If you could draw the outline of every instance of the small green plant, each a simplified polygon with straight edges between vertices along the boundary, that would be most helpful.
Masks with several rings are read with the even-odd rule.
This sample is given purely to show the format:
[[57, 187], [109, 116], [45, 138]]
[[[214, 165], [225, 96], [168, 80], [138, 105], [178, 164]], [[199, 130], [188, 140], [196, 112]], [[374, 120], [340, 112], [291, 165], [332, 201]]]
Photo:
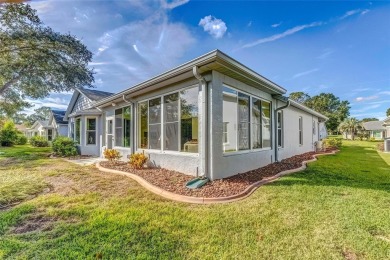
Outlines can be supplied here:
[[377, 140], [373, 137], [372, 137], [368, 140], [371, 142], [375, 142]]
[[67, 137], [59, 136], [53, 140], [52, 147], [54, 153], [61, 156], [74, 156], [78, 154], [76, 142], [74, 142], [71, 138]]
[[49, 145], [48, 141], [43, 137], [39, 136], [32, 136], [30, 140], [30, 144], [35, 147], [48, 147]]
[[18, 136], [18, 132], [13, 122], [11, 121], [6, 121], [0, 131], [0, 145], [3, 146], [12, 146], [17, 142]]
[[26, 136], [22, 134], [18, 134], [17, 136], [17, 140], [16, 140], [15, 144], [19, 145], [23, 145], [27, 143], [28, 140]]
[[323, 145], [325, 149], [337, 149], [341, 147], [342, 143], [342, 138], [328, 138], [323, 140]]
[[148, 157], [143, 153], [135, 153], [130, 156], [130, 160], [129, 162], [131, 166], [135, 169], [139, 169], [143, 168], [143, 167], [147, 161]]
[[120, 159], [123, 156], [121, 156], [119, 151], [115, 149], [105, 149], [103, 153], [104, 157], [104, 158], [108, 159], [111, 163], [113, 163]]

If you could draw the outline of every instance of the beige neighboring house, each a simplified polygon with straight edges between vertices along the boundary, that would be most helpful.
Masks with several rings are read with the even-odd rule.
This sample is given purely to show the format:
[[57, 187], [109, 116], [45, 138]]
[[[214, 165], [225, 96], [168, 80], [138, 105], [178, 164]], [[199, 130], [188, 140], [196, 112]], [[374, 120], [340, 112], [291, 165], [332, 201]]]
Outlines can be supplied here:
[[383, 120], [383, 125], [385, 128], [385, 134], [386, 134], [385, 138], [390, 138], [390, 116], [388, 117], [387, 118]]
[[[389, 127], [386, 127], [384, 121], [367, 121], [369, 122], [364, 122], [363, 125], [364, 129], [369, 132], [369, 138], [375, 138], [375, 140], [383, 140], [388, 136], [390, 136], [390, 124]], [[389, 134], [388, 132], [389, 130]]]
[[16, 124], [15, 127], [17, 130], [25, 135], [26, 135], [27, 131], [28, 128], [23, 124]]

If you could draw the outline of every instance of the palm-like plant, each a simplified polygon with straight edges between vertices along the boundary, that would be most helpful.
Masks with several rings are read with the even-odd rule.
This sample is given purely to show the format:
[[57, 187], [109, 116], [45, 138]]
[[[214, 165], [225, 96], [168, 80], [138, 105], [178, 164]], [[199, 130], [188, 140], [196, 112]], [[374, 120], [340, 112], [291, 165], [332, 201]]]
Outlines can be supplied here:
[[364, 129], [360, 121], [355, 118], [347, 118], [338, 126], [338, 130], [341, 132], [351, 133], [351, 139], [354, 140], [355, 134], [356, 132], [361, 130]]

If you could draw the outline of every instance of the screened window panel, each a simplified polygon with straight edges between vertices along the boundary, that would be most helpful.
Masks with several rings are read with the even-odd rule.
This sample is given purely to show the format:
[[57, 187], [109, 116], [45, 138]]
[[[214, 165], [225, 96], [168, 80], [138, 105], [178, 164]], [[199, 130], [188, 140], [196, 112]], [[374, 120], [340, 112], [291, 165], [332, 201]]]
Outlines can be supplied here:
[[86, 140], [86, 144], [91, 145], [97, 144], [96, 143], [96, 119], [94, 118], [87, 118]]
[[237, 151], [237, 136], [238, 120], [237, 122], [238, 116], [238, 95], [237, 91], [227, 87], [223, 87], [223, 122], [227, 122], [227, 135], [228, 143], [223, 142], [224, 137], [221, 135], [223, 146], [223, 152], [232, 152]]
[[250, 149], [249, 143], [250, 139], [250, 119], [249, 121], [250, 115], [250, 97], [247, 95], [239, 92], [238, 95], [238, 119], [239, 123], [238, 128], [238, 142], [239, 150], [245, 150]]
[[303, 143], [303, 131], [302, 129], [303, 121], [302, 117], [299, 117], [299, 144], [302, 145]]
[[77, 120], [76, 118], [75, 125], [75, 140], [79, 145], [80, 143], [80, 134], [81, 124], [80, 126], [81, 121], [79, 117]]
[[261, 129], [261, 100], [254, 98], [252, 98], [252, 148], [255, 149], [262, 148]]
[[157, 98], [149, 101], [149, 124], [160, 124], [161, 122], [161, 98]]
[[115, 146], [122, 146], [123, 144], [123, 121], [122, 116], [123, 112], [122, 108], [115, 110]]
[[166, 123], [165, 126], [164, 130], [165, 134], [164, 143], [164, 150], [177, 151], [178, 151], [179, 147], [179, 139], [178, 126], [178, 122], [173, 122], [175, 123]]
[[146, 149], [148, 146], [148, 104], [147, 102], [143, 102], [138, 104], [138, 147], [141, 148]]
[[48, 141], [52, 141], [52, 132], [53, 134], [52, 129], [48, 129], [47, 134], [47, 139]]
[[262, 147], [265, 148], [270, 148], [271, 146], [271, 108], [270, 110], [271, 103], [266, 101], [261, 101], [262, 107]]
[[283, 145], [283, 114], [282, 112], [278, 112], [277, 115], [277, 135], [278, 147], [282, 147]]
[[87, 134], [87, 143], [88, 145], [92, 145], [96, 144], [96, 132], [94, 131], [88, 131]]
[[87, 130], [91, 130], [95, 131], [96, 129], [96, 119], [87, 119]]
[[149, 125], [149, 149], [161, 149], [161, 124], [155, 124], [153, 125]]
[[131, 108], [130, 106], [128, 107], [123, 108], [123, 146], [126, 147], [130, 147], [131, 145], [131, 139], [130, 141], [131, 135]]
[[180, 92], [180, 97], [181, 125], [181, 130], [180, 128], [181, 136], [181, 151], [186, 152], [198, 153], [198, 88], [196, 87], [194, 88], [188, 89]]
[[163, 97], [165, 98], [164, 99], [164, 122], [177, 122], [179, 119], [179, 93], [174, 93]]

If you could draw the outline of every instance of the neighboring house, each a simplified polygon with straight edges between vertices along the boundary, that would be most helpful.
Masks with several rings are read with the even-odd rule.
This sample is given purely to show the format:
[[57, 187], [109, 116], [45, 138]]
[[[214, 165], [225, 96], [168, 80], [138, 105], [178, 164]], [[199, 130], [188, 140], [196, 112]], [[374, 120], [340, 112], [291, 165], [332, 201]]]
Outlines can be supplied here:
[[384, 125], [384, 121], [369, 121], [367, 122], [363, 122], [363, 126], [365, 130], [369, 133], [369, 138], [375, 138], [375, 140], [384, 140], [387, 136], [387, 129]]
[[54, 110], [52, 109], [49, 116], [48, 125], [52, 127], [53, 130], [52, 135], [52, 139], [53, 139], [58, 136], [68, 136], [68, 122], [64, 120], [64, 118], [66, 111], [58, 110]]
[[79, 152], [84, 155], [91, 155], [100, 156], [101, 154], [103, 127], [102, 111], [94, 107], [95, 102], [108, 97], [114, 93], [112, 93], [90, 89], [76, 89], [74, 92], [63, 120], [68, 122], [68, 136], [73, 139], [78, 143]]
[[[100, 148], [100, 155], [105, 148], [114, 148], [120, 151], [126, 161], [130, 153], [145, 152], [153, 166], [165, 168], [193, 175], [204, 175], [213, 180], [227, 177], [261, 167], [273, 162], [299, 154], [315, 150], [316, 142], [320, 140], [320, 135], [326, 134], [325, 122], [327, 117], [283, 96], [286, 90], [218, 50], [215, 50], [164, 73], [116, 94], [104, 98], [75, 111], [77, 96], [73, 97], [66, 116], [79, 120], [78, 126], [72, 126], [73, 132], [82, 146], [87, 145], [90, 138]], [[84, 154], [95, 154], [97, 150], [80, 150]]]
[[51, 141], [53, 138], [53, 127], [48, 124], [49, 121], [47, 120], [37, 120], [31, 127], [26, 130], [26, 134], [27, 138], [30, 138], [34, 136], [39, 136], [44, 137], [49, 141]]
[[16, 123], [15, 128], [24, 135], [26, 136], [27, 132], [27, 128], [28, 129], [24, 124], [17, 124]]

